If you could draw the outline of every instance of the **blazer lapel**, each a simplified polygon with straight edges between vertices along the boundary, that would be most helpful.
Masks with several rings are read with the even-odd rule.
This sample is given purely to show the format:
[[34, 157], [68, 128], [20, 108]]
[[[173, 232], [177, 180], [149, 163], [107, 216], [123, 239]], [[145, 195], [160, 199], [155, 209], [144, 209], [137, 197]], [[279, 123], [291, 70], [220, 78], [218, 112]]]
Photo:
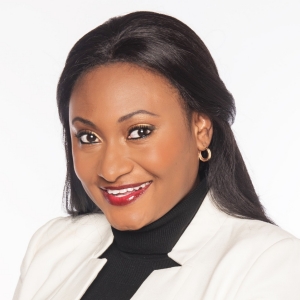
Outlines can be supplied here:
[[188, 278], [193, 271], [193, 265], [186, 262], [199, 252], [219, 230], [226, 219], [227, 215], [219, 211], [214, 205], [212, 201], [212, 196], [208, 193], [203, 202], [200, 208], [193, 219], [180, 238], [168, 256], [181, 265], [180, 267], [176, 267], [153, 271], [149, 277], [145, 281], [138, 290], [133, 297], [132, 300], [145, 300], [162, 299], [166, 300], [177, 299], [189, 299], [185, 297], [179, 297], [179, 295], [184, 295], [189, 293], [188, 288]]
[[[80, 268], [75, 269], [73, 273], [70, 277], [65, 279], [62, 283], [54, 292], [49, 298], [49, 300], [79, 300], [83, 295], [105, 264], [107, 260], [98, 258], [109, 246], [113, 240], [113, 235], [110, 226], [101, 242], [90, 257], [87, 258], [82, 264]], [[33, 298], [36, 299], [41, 299], [39, 298]]]
[[64, 281], [62, 285], [49, 300], [79, 300], [102, 268], [106, 264], [106, 259], [92, 258], [81, 267], [83, 268], [78, 269], [65, 281]]
[[213, 203], [212, 196], [209, 191], [195, 216], [178, 241], [168, 256], [178, 263], [184, 265], [188, 260], [199, 252], [220, 229], [223, 224], [228, 217], [229, 216], [219, 210]]

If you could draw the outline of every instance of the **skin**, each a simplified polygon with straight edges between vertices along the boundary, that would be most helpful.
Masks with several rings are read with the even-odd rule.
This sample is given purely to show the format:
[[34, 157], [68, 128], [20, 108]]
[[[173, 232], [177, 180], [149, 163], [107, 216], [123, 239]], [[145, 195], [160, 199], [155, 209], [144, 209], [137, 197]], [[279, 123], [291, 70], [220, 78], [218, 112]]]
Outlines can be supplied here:
[[[199, 165], [198, 152], [208, 147], [212, 136], [212, 125], [210, 119], [206, 116], [193, 111], [191, 120], [187, 122], [185, 113], [177, 90], [163, 77], [140, 67], [125, 63], [116, 63], [93, 69], [79, 79], [74, 88], [70, 100], [69, 115], [72, 144], [72, 152], [75, 171], [88, 195], [103, 212], [110, 223], [115, 228], [121, 230], [136, 230], [160, 218], [179, 202], [198, 182], [197, 174]], [[123, 185], [147, 182], [152, 181], [148, 189], [136, 201], [124, 206], [113, 206], [104, 197], [100, 188], [109, 186], [117, 187]], [[145, 132], [149, 135], [137, 135], [138, 131], [130, 132], [134, 125], [145, 124], [152, 129]], [[85, 135], [79, 138], [75, 136], [87, 130], [94, 135]], [[130, 114], [142, 110], [150, 113], [142, 113]], [[82, 144], [82, 141], [93, 141], [89, 144]]]

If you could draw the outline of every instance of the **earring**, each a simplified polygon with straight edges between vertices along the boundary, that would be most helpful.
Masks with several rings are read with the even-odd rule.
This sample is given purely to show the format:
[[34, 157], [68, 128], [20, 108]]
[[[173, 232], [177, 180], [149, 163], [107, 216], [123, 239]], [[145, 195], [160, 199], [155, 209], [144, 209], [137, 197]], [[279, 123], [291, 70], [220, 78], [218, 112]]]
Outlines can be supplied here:
[[199, 156], [198, 154], [200, 161], [205, 162], [209, 161], [211, 158], [211, 152], [209, 148], [207, 148], [205, 149], [207, 153], [206, 157], [203, 157], [202, 155], [202, 151], [199, 151]]

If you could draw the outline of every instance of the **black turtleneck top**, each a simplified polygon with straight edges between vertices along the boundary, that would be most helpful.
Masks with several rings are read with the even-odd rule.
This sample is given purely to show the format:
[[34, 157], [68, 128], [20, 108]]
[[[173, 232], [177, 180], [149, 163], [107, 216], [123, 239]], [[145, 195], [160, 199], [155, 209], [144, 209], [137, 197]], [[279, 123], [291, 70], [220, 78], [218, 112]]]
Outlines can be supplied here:
[[173, 260], [167, 255], [175, 245], [184, 231], [191, 221], [199, 208], [207, 192], [206, 180], [204, 178], [199, 185], [188, 194], [174, 207], [162, 217], [154, 222], [138, 230], [132, 231], [122, 231], [112, 228], [114, 238], [113, 242], [110, 246], [99, 258], [106, 258], [107, 262], [94, 280], [81, 299], [82, 300], [129, 300], [152, 272], [156, 270], [180, 266], [178, 263]]

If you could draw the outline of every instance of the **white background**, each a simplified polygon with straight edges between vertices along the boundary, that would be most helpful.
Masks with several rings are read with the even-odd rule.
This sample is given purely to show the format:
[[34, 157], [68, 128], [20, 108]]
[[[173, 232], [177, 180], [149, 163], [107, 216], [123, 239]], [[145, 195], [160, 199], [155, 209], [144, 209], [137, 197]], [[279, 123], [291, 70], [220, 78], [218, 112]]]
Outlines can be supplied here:
[[19, 274], [19, 268], [29, 240], [36, 229], [50, 219], [64, 214], [61, 207], [62, 192], [65, 174], [64, 152], [61, 140], [61, 129], [57, 114], [55, 95], [57, 82], [68, 52], [75, 42], [84, 34], [111, 17], [138, 10], [151, 10], [172, 15], [189, 25], [204, 41], [213, 55], [223, 80], [236, 99], [237, 117], [233, 129], [259, 195], [269, 215], [283, 228], [300, 238], [300, 174], [299, 109], [300, 91], [300, 0], [262, 0], [248, 1], [186, 0], [182, 1], [142, 0], [131, 1], [117, 0], [58, 0], [46, 1], [34, 0], [6, 1], [0, 0], [0, 127], [1, 133], [0, 152], [0, 190], [1, 212], [0, 225], [1, 231], [0, 264], [1, 299], [11, 299]]

